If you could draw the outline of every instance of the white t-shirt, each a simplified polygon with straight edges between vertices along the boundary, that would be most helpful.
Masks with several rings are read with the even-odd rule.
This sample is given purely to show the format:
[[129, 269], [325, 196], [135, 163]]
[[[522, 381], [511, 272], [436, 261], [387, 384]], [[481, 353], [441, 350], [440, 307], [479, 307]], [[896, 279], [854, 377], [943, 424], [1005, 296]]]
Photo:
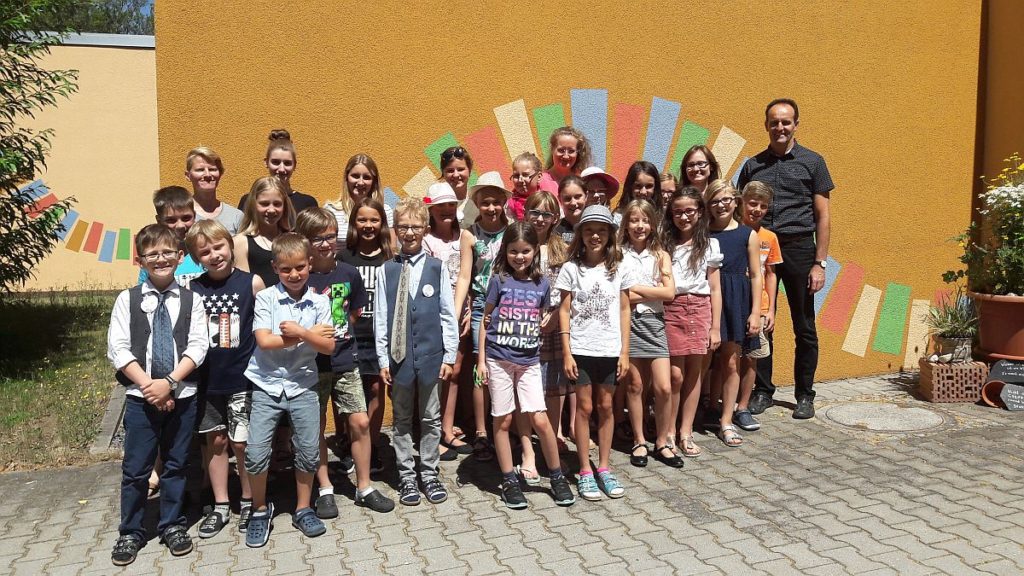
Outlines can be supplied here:
[[710, 295], [710, 287], [707, 280], [707, 268], [721, 268], [723, 258], [717, 239], [711, 238], [710, 243], [704, 257], [701, 261], [696, 272], [690, 270], [689, 261], [692, 246], [688, 244], [676, 247], [672, 259], [672, 267], [673, 275], [676, 286], [675, 294]]
[[[635, 285], [655, 287], [660, 286], [661, 274], [655, 255], [646, 249], [639, 253], [635, 252], [632, 247], [628, 246], [623, 249], [623, 260], [619, 267], [632, 276], [635, 281]], [[636, 304], [635, 311], [640, 314], [664, 312], [664, 303], [660, 300], [650, 300]]]
[[620, 293], [635, 284], [634, 279], [619, 266], [612, 278], [608, 278], [606, 267], [602, 264], [595, 267], [581, 266], [570, 260], [562, 266], [553, 288], [572, 293], [569, 333], [572, 353], [585, 356], [604, 357], [618, 357], [622, 351], [620, 315]]

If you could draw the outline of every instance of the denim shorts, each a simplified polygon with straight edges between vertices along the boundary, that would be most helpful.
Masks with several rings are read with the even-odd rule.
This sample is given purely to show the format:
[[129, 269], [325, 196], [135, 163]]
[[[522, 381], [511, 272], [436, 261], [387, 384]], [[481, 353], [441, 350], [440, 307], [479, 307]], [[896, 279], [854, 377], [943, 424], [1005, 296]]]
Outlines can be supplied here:
[[290, 399], [283, 394], [279, 396], [272, 396], [260, 388], [255, 386], [252, 395], [252, 407], [250, 417], [250, 432], [245, 457], [246, 470], [251, 474], [260, 474], [268, 470], [276, 429], [283, 416], [287, 414], [291, 422], [292, 430], [292, 442], [294, 449], [296, 470], [309, 473], [316, 473], [319, 462], [320, 418], [319, 400], [315, 390], [308, 390]]

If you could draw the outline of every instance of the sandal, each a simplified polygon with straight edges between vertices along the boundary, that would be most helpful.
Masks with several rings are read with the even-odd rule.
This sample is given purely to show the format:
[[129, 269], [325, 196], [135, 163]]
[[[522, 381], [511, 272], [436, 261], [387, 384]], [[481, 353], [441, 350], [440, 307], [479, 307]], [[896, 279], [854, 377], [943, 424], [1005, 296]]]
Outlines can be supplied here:
[[490, 441], [486, 434], [478, 434], [473, 444], [473, 454], [476, 459], [481, 462], [487, 462], [492, 460], [494, 456]]
[[[451, 440], [446, 440], [442, 437], [440, 444], [449, 450], [461, 455], [465, 455], [473, 453], [473, 447], [466, 443], [461, 441], [457, 436], [453, 436]], [[455, 444], [455, 442], [459, 442], [459, 444]]]
[[[655, 458], [667, 466], [674, 468], [681, 468], [684, 466], [684, 462], [680, 456], [674, 452], [672, 445], [666, 444], [656, 449], [654, 456]], [[667, 449], [672, 456], [667, 456], [663, 453]]]
[[692, 436], [681, 436], [679, 443], [679, 447], [685, 457], [693, 458], [702, 455], [702, 450], [694, 441]]
[[541, 478], [536, 468], [529, 468], [521, 466], [514, 466], [514, 472], [523, 479], [524, 483], [530, 486], [536, 486], [540, 484]]
[[[648, 463], [649, 453], [646, 443], [641, 444], [637, 444], [632, 447], [629, 459], [632, 466], [639, 467], [646, 467]], [[641, 455], [637, 455], [636, 452], [642, 448], [645, 452]]]
[[718, 434], [718, 436], [727, 447], [740, 447], [743, 443], [743, 437], [740, 435], [735, 426], [730, 424], [731, 425], [722, 426]]

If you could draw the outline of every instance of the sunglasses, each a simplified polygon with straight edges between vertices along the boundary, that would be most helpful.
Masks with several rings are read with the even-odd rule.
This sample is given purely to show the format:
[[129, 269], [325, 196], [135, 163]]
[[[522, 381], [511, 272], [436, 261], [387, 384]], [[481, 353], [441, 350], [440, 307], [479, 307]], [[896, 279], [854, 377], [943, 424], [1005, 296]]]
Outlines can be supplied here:
[[460, 146], [449, 148], [442, 152], [441, 157], [442, 163], [446, 163], [454, 159], [464, 159], [468, 155], [468, 151]]

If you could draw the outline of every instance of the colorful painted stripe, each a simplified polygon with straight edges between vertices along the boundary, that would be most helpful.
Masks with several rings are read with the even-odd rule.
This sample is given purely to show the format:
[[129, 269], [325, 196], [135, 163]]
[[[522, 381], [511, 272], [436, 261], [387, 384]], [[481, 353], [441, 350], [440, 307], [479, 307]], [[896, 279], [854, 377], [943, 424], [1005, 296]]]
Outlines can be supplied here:
[[76, 252], [80, 251], [83, 240], [84, 241], [88, 227], [88, 223], [82, 220], [78, 220], [74, 226], [66, 242], [66, 247], [71, 250]]
[[495, 108], [493, 110], [501, 132], [509, 157], [514, 158], [524, 152], [530, 152], [536, 155], [537, 149], [524, 100], [520, 99]]
[[424, 148], [424, 153], [427, 158], [434, 166], [437, 171], [441, 172], [440, 159], [441, 153], [448, 148], [458, 146], [458, 143], [453, 134], [448, 132]]
[[118, 235], [116, 258], [119, 260], [132, 260], [132, 236], [130, 228], [120, 228]]
[[424, 166], [403, 186], [403, 190], [406, 196], [421, 198], [425, 195], [429, 186], [437, 180], [437, 178], [432, 170], [428, 166]]
[[845, 265], [842, 273], [832, 287], [831, 296], [818, 321], [818, 325], [834, 333], [842, 333], [846, 328], [848, 319], [857, 300], [858, 293], [864, 281], [865, 271], [860, 265], [850, 262]]
[[608, 172], [617, 178], [623, 181], [630, 166], [637, 158], [641, 141], [641, 128], [644, 116], [644, 109], [640, 106], [618, 102], [613, 109], [612, 138], [612, 149]]
[[71, 208], [61, 221], [61, 228], [58, 232], [58, 237], [62, 240], [66, 240], [71, 231], [73, 226], [79, 217], [79, 213]]
[[593, 165], [604, 169], [606, 165], [608, 110], [608, 91], [604, 89], [572, 89], [571, 94], [571, 112], [573, 126], [584, 134], [591, 146]]
[[23, 195], [26, 195], [30, 198], [36, 200], [46, 195], [49, 191], [48, 187], [39, 179], [38, 179], [20, 188], [19, 193]]
[[710, 134], [709, 130], [697, 124], [687, 120], [683, 125], [679, 135], [674, 153], [670, 165], [666, 168], [673, 173], [678, 179], [680, 175], [680, 165], [687, 150], [694, 145], [702, 144], [706, 144]]
[[397, 194], [389, 187], [385, 187], [383, 193], [384, 191], [384, 200], [386, 205], [393, 208], [398, 204], [399, 198]]
[[907, 323], [907, 316], [910, 304], [912, 290], [910, 286], [893, 283], [889, 283], [882, 302], [881, 313], [872, 348], [876, 351], [889, 354], [898, 354], [902, 351]]
[[930, 301], [921, 299], [912, 300], [906, 343], [906, 350], [902, 367], [908, 369], [918, 368], [918, 360], [927, 354], [929, 335], [929, 329], [925, 321], [930, 308]]
[[58, 198], [53, 194], [51, 193], [37, 200], [32, 206], [27, 208], [26, 211], [31, 219], [37, 218], [43, 214], [45, 210], [58, 202]]
[[113, 261], [114, 249], [116, 241], [117, 233], [113, 231], [108, 231], [104, 233], [102, 244], [98, 258], [99, 261], [109, 263]]
[[881, 290], [870, 285], [864, 285], [857, 305], [848, 327], [842, 350], [861, 357], [865, 356], [871, 334], [875, 316], [882, 294]]
[[814, 294], [814, 303], [815, 315], [819, 314], [827, 298], [833, 287], [842, 267], [838, 261], [829, 256], [826, 260], [827, 264], [825, 271], [825, 283], [821, 290]]
[[542, 152], [542, 161], [550, 156], [550, 136], [556, 129], [566, 125], [563, 104], [556, 103], [532, 109], [532, 113], [537, 136]]
[[474, 162], [474, 169], [478, 174], [497, 170], [505, 180], [511, 175], [511, 163], [498, 136], [497, 128], [488, 126], [465, 136], [465, 145], [472, 155]]
[[677, 102], [654, 97], [651, 104], [643, 155], [643, 159], [656, 165], [660, 172], [664, 172], [676, 126], [681, 110], [681, 104]]
[[93, 222], [90, 228], [84, 244], [82, 250], [93, 254], [97, 253], [103, 230], [104, 227], [102, 223], [97, 222]]
[[722, 126], [711, 150], [719, 164], [721, 177], [726, 178], [746, 143], [746, 140], [734, 131], [726, 126]]

